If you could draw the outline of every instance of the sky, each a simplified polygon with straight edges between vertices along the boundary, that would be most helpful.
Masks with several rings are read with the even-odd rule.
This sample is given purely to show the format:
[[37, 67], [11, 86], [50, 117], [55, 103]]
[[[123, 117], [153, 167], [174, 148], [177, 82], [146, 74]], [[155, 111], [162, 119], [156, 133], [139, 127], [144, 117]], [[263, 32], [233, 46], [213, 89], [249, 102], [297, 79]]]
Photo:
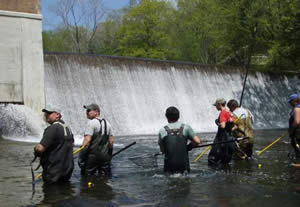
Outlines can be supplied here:
[[[53, 14], [49, 11], [49, 7], [55, 3], [55, 0], [41, 0], [41, 11], [43, 18], [43, 22], [42, 20], [43, 26], [43, 30], [47, 30], [55, 28], [55, 26], [59, 24], [59, 18], [58, 18]], [[103, 0], [104, 4], [107, 8], [112, 10], [115, 9], [119, 9], [129, 5], [129, 0]]]

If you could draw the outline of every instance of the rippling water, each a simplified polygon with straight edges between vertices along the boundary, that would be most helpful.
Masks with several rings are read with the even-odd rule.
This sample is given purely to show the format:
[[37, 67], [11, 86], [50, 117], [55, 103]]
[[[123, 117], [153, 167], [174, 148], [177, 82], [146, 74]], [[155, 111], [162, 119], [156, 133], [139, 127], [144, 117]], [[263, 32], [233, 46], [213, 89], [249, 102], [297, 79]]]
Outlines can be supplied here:
[[[138, 141], [136, 145], [114, 157], [112, 169], [113, 175], [110, 179], [90, 178], [81, 178], [77, 164], [70, 183], [58, 186], [44, 187], [42, 182], [36, 183], [36, 191], [32, 198], [31, 173], [29, 163], [32, 158], [33, 144], [0, 139], [0, 149], [1, 153], [0, 160], [1, 167], [0, 176], [0, 206], [124, 206], [128, 207], [155, 206], [185, 207], [196, 206], [270, 206], [274, 207], [285, 206], [298, 206], [300, 201], [299, 189], [300, 185], [300, 170], [295, 169], [290, 166], [290, 161], [287, 156], [290, 148], [286, 137], [259, 157], [255, 155], [251, 161], [233, 161], [227, 168], [219, 169], [213, 169], [207, 166], [207, 154], [197, 164], [191, 161], [204, 149], [194, 149], [190, 154], [192, 171], [189, 176], [182, 176], [178, 175], [166, 176], [162, 174], [162, 156], [158, 156], [158, 167], [145, 169], [134, 164], [127, 158], [135, 156], [141, 156], [158, 152], [157, 140], [156, 136], [137, 136], [135, 137], [116, 137], [116, 147], [115, 151], [134, 141]], [[256, 131], [255, 151], [257, 152], [267, 145], [284, 132], [279, 130]], [[202, 137], [212, 138], [214, 134], [201, 134]], [[90, 181], [93, 186], [88, 187]], [[262, 167], [258, 168], [259, 163]]]

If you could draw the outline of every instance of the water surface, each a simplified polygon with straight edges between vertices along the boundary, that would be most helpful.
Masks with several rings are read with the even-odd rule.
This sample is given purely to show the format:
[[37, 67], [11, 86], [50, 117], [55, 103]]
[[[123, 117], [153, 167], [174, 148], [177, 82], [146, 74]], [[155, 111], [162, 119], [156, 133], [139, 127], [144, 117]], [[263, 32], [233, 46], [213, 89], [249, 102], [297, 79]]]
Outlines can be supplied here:
[[[41, 181], [36, 184], [36, 191], [32, 198], [32, 189], [30, 168], [29, 164], [33, 156], [34, 143], [26, 143], [0, 139], [0, 148], [1, 152], [0, 161], [1, 166], [0, 177], [0, 200], [1, 206], [127, 206], [133, 207], [150, 206], [191, 207], [196, 206], [264, 206], [280, 207], [299, 206], [300, 196], [299, 190], [300, 186], [300, 170], [295, 169], [290, 166], [291, 161], [286, 157], [291, 147], [287, 143], [288, 139], [284, 138], [259, 157], [255, 155], [251, 161], [232, 161], [229, 166], [222, 169], [213, 169], [207, 166], [207, 153], [198, 163], [192, 162], [203, 149], [194, 149], [190, 154], [192, 173], [188, 176], [165, 176], [162, 171], [162, 156], [158, 156], [158, 168], [144, 168], [133, 163], [128, 158], [135, 156], [151, 155], [158, 152], [157, 137], [153, 136], [142, 136], [130, 137], [115, 137], [116, 150], [136, 140], [137, 144], [113, 158], [112, 177], [107, 179], [99, 178], [82, 178], [77, 164], [70, 182], [64, 185], [45, 187]], [[264, 130], [255, 132], [255, 151], [257, 152], [285, 132], [281, 130]], [[211, 139], [214, 135], [208, 133], [199, 135]], [[93, 186], [88, 187], [90, 181]], [[262, 165], [259, 169], [258, 164]]]

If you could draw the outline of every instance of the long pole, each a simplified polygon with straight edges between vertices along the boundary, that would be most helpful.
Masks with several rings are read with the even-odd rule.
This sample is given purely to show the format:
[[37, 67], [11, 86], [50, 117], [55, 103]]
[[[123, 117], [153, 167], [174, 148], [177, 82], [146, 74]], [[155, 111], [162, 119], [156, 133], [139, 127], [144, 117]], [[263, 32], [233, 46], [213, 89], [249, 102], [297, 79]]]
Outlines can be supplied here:
[[245, 88], [248, 74], [249, 68], [250, 68], [248, 64], [246, 67], [246, 72], [244, 80], [242, 92], [240, 100], [240, 106], [242, 106], [242, 102]]
[[268, 149], [275, 144], [283, 137], [289, 133], [287, 132], [284, 133], [280, 136], [274, 141], [263, 149], [257, 153], [258, 156]]
[[[121, 149], [112, 155], [112, 157], [113, 157], [123, 151], [135, 144], [137, 143], [135, 142], [134, 142], [130, 144]], [[85, 146], [83, 146], [77, 149], [78, 150], [73, 151], [73, 155], [78, 153], [79, 152], [83, 149], [84, 149]], [[42, 173], [40, 173], [34, 178], [39, 179], [42, 175]]]
[[130, 144], [121, 149], [113, 154], [112, 157], [113, 157], [123, 151], [130, 147], [131, 147], [131, 146], [136, 144], [136, 142], [134, 142]]
[[[85, 146], [81, 146], [81, 147], [77, 149], [74, 151], [73, 150], [73, 155], [78, 153], [79, 152], [83, 149], [84, 149]], [[39, 173], [38, 176], [37, 174], [35, 178], [38, 179], [42, 176], [42, 173]]]
[[198, 148], [203, 147], [216, 145], [221, 144], [228, 143], [232, 142], [239, 141], [250, 138], [246, 136], [247, 137], [242, 137], [233, 139], [231, 140], [219, 142], [217, 142], [205, 144], [195, 146], [192, 148]]
[[194, 162], [198, 162], [203, 155], [212, 147], [210, 146], [206, 147], [203, 151], [204, 152], [200, 152], [202, 153], [194, 160]]

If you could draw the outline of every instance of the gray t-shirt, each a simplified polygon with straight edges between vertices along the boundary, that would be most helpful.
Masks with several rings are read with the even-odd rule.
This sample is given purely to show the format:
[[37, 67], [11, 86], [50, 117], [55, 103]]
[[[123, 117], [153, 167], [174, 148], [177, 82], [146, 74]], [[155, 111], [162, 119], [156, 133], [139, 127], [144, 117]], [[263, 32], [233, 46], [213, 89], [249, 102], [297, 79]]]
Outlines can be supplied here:
[[[97, 133], [99, 133], [100, 129], [100, 123], [98, 118], [95, 118], [91, 120], [88, 120], [84, 133], [84, 135], [87, 135], [92, 136]], [[107, 134], [108, 136], [112, 136], [112, 129], [110, 124], [106, 119], [107, 130]], [[104, 135], [105, 129], [105, 125], [103, 119], [101, 123], [102, 135]]]
[[[193, 130], [190, 125], [184, 124], [183, 132], [183, 136], [187, 137], [189, 140], [193, 140], [194, 136], [195, 136], [195, 132]], [[167, 136], [167, 132], [164, 127], [162, 127], [159, 132], [159, 137], [158, 142], [159, 146], [162, 142], [163, 138]], [[176, 122], [172, 123], [169, 123], [167, 126], [171, 129], [179, 129], [181, 127], [182, 123], [183, 122]]]

